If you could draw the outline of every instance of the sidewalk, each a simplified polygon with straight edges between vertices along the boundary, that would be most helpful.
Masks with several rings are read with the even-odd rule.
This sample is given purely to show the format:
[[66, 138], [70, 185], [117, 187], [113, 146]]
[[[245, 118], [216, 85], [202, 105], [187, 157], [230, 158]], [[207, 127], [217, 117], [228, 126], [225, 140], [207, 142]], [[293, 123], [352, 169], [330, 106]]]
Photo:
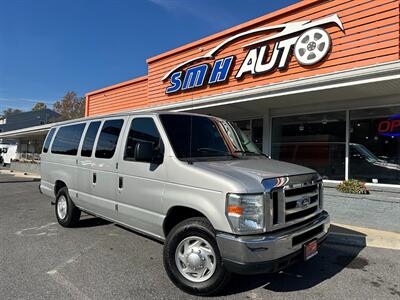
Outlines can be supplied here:
[[357, 195], [341, 193], [334, 188], [326, 187], [324, 190], [324, 207], [330, 214], [332, 223], [344, 224], [353, 226], [392, 232], [400, 233], [400, 194], [397, 198], [395, 193], [375, 192], [371, 192], [371, 195]]
[[0, 174], [11, 176], [18, 178], [20, 178], [31, 179], [35, 181], [40, 180], [40, 178], [41, 178], [39, 174], [27, 173], [20, 172], [11, 170], [8, 168], [0, 168]]

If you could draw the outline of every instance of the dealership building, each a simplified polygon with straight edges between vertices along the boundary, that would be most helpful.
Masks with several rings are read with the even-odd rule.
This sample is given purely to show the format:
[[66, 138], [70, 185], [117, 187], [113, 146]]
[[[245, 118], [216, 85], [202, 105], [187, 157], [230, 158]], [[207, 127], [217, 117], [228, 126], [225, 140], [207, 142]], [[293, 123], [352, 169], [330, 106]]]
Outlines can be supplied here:
[[86, 94], [86, 117], [123, 111], [164, 111], [193, 112], [221, 117], [234, 122], [267, 154], [273, 158], [305, 165], [317, 170], [328, 182], [354, 178], [382, 186], [396, 187], [400, 182], [400, 69], [399, 0], [331, 0], [310, 0], [301, 2], [148, 59], [148, 75], [114, 85]]
[[336, 182], [347, 179], [360, 179], [376, 187], [400, 188], [400, 4], [400, 0], [306, 0], [148, 59], [148, 75], [113, 85], [86, 94], [86, 117], [125, 111], [169, 111], [192, 112], [216, 116], [235, 122], [263, 152], [275, 159], [297, 163], [316, 169], [327, 182]]

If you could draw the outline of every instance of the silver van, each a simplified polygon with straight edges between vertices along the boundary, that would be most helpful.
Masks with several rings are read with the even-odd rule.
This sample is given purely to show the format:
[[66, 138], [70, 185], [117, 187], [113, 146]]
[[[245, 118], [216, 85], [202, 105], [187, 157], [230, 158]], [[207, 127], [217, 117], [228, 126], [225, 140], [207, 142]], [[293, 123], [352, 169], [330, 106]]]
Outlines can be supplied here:
[[213, 117], [193, 114], [161, 112], [141, 114], [125, 113], [84, 119], [57, 125], [50, 130], [44, 144], [41, 160], [42, 176], [40, 188], [43, 193], [55, 199], [55, 211], [58, 222], [65, 227], [75, 226], [79, 221], [81, 211], [109, 220], [164, 242], [164, 267], [169, 277], [176, 286], [189, 293], [199, 295], [208, 295], [217, 293], [228, 283], [231, 273], [253, 274], [277, 271], [299, 260], [306, 260], [317, 254], [320, 245], [326, 237], [330, 226], [328, 213], [323, 210], [322, 179], [316, 172], [305, 167], [273, 160], [261, 153], [243, 132], [232, 123]]

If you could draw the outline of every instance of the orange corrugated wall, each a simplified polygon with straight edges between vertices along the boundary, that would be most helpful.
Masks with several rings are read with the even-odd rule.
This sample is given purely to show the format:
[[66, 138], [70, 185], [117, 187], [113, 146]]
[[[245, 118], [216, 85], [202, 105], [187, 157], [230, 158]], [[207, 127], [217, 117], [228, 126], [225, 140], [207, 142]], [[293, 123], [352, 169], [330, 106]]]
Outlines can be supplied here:
[[85, 115], [89, 116], [112, 113], [140, 107], [144, 107], [148, 105], [148, 83], [147, 76], [145, 76], [125, 82], [86, 94], [86, 106]]
[[[283, 9], [181, 47], [152, 58], [148, 59], [148, 76], [138, 81], [133, 80], [120, 87], [114, 86], [87, 95], [87, 115], [102, 114], [122, 110], [133, 109], [170, 103], [259, 86], [284, 81], [392, 61], [399, 60], [399, 46], [400, 41], [399, 26], [399, 0], [311, 0], [303, 1]], [[248, 37], [229, 45], [218, 54], [216, 59], [236, 54], [236, 60], [234, 69], [228, 83], [211, 87], [207, 87], [172, 95], [165, 95], [165, 88], [169, 85], [168, 81], [162, 82], [161, 78], [170, 70], [178, 64], [208, 51], [229, 37], [240, 32], [263, 26], [267, 26], [302, 20], [316, 20], [337, 13], [345, 27], [345, 33], [336, 27], [326, 27], [332, 38], [332, 51], [324, 61], [316, 66], [305, 67], [298, 64], [293, 56], [290, 62], [288, 69], [284, 71], [277, 71], [256, 77], [248, 76], [238, 82], [234, 77], [247, 52], [243, 50], [242, 46], [254, 40], [260, 39], [260, 34]], [[107, 97], [114, 102], [110, 102], [104, 101]]]

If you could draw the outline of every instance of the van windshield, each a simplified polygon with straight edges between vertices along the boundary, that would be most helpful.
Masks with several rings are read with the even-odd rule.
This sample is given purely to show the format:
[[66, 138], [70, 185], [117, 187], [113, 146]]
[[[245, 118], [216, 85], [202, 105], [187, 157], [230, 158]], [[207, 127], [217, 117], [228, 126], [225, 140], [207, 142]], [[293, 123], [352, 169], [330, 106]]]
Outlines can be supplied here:
[[218, 122], [220, 122], [222, 128], [230, 143], [232, 144], [234, 153], [245, 155], [262, 155], [261, 151], [257, 147], [251, 140], [235, 123], [232, 123], [222, 120]]
[[192, 115], [160, 114], [160, 118], [176, 156], [180, 159], [195, 159], [208, 158], [212, 157], [222, 159], [233, 159], [238, 158], [244, 154], [249, 154], [260, 155], [259, 151], [255, 145], [236, 127], [236, 128], [230, 123], [225, 121], [221, 122], [208, 117]]

